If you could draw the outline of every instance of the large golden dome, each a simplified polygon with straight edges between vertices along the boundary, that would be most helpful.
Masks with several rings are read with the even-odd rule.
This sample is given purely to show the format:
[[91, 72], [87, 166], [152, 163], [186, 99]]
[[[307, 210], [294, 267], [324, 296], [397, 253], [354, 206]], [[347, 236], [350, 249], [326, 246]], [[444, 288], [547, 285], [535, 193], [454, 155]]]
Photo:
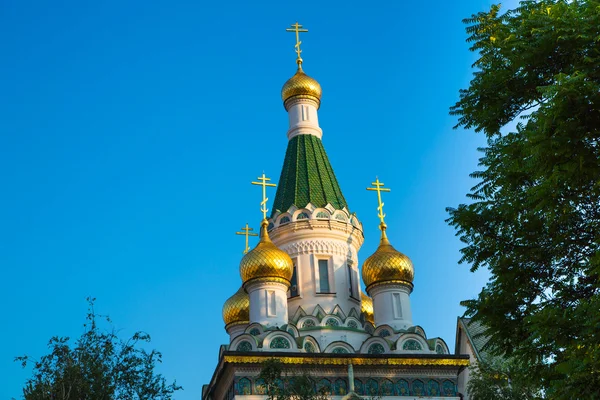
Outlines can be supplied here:
[[365, 315], [365, 319], [373, 324], [374, 324], [374, 317], [373, 300], [369, 296], [364, 293], [361, 293], [361, 312]]
[[257, 279], [271, 280], [278, 281], [289, 284], [293, 273], [293, 262], [287, 253], [281, 250], [271, 242], [267, 232], [268, 221], [264, 220], [261, 224], [260, 240], [256, 247], [247, 253], [242, 259], [240, 265], [240, 273], [244, 286], [250, 281]]
[[284, 104], [289, 99], [293, 97], [300, 96], [304, 98], [309, 98], [315, 100], [319, 105], [321, 100], [322, 90], [320, 84], [314, 79], [305, 74], [300, 65], [299, 65], [296, 74], [287, 81], [284, 85], [281, 93]]
[[403, 283], [411, 286], [414, 278], [414, 268], [410, 259], [402, 253], [394, 249], [387, 238], [385, 231], [385, 226], [383, 226], [381, 241], [379, 246], [375, 253], [365, 260], [362, 270], [362, 277], [368, 291], [371, 286], [377, 284], [385, 282], [396, 283]]
[[226, 327], [231, 324], [236, 323], [249, 323], [249, 310], [250, 304], [248, 295], [242, 287], [238, 291], [225, 302], [222, 310], [222, 314]]

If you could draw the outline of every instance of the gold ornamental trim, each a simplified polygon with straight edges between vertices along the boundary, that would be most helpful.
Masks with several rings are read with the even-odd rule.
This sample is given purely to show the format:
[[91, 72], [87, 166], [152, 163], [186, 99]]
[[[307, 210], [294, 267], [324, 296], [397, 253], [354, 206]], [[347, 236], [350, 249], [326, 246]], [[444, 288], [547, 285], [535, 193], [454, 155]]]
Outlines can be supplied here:
[[268, 359], [272, 358], [277, 360], [284, 364], [323, 365], [346, 365], [350, 364], [354, 365], [377, 366], [385, 365], [398, 366], [443, 366], [466, 367], [470, 365], [470, 361], [466, 359], [423, 358], [347, 358], [325, 357], [321, 358], [313, 357], [304, 357], [274, 356], [270, 354], [266, 356], [224, 355], [224, 362], [238, 364], [250, 364], [261, 363]]
[[403, 280], [393, 279], [389, 279], [391, 280], [386, 280], [378, 282], [373, 283], [366, 287], [366, 291], [368, 292], [372, 289], [378, 286], [389, 284], [399, 284], [404, 285], [410, 287], [411, 291], [414, 287], [413, 283], [409, 281]]
[[265, 283], [263, 282], [272, 283], [280, 283], [285, 285], [289, 287], [291, 285], [290, 281], [282, 278], [276, 277], [260, 277], [256, 278], [253, 278], [245, 282], [244, 282], [243, 286], [244, 288], [252, 284], [257, 283]]

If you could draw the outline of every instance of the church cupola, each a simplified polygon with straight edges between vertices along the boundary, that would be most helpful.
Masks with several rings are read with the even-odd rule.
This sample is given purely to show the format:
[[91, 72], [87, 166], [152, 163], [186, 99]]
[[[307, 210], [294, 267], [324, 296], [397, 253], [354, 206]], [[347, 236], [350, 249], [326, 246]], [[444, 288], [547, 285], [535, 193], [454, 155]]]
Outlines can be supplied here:
[[249, 297], [242, 286], [238, 291], [225, 302], [222, 311], [222, 315], [226, 330], [232, 339], [243, 332], [245, 328], [249, 323], [249, 314], [250, 306]]
[[384, 184], [377, 179], [372, 188], [366, 188], [377, 192], [378, 196], [381, 237], [380, 244], [375, 253], [365, 260], [362, 270], [362, 276], [367, 292], [373, 299], [373, 305], [375, 326], [388, 325], [397, 330], [412, 327], [412, 316], [409, 296], [413, 289], [414, 269], [412, 262], [408, 257], [394, 248], [388, 240], [386, 232], [387, 226], [384, 221], [383, 204], [381, 200], [381, 192], [390, 192], [388, 188], [383, 188]]
[[243, 287], [249, 295], [250, 305], [250, 323], [258, 323], [267, 327], [279, 327], [288, 323], [287, 292], [290, 286], [293, 273], [293, 263], [289, 255], [284, 251], [280, 249], [271, 241], [267, 230], [268, 226], [266, 202], [267, 204], [266, 190], [267, 186], [276, 186], [263, 174], [257, 181], [251, 183], [262, 186], [262, 195], [261, 210], [263, 214], [260, 231], [258, 244], [243, 257], [240, 263], [240, 275], [243, 283]]

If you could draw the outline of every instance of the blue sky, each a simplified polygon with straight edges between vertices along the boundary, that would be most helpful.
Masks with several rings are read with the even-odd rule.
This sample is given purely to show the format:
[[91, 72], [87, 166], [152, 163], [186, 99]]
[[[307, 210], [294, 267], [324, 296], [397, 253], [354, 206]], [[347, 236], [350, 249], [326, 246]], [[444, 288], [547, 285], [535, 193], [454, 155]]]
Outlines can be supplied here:
[[263, 172], [278, 180], [286, 147], [287, 116], [279, 98], [281, 86], [295, 71], [294, 37], [284, 29], [297, 20], [311, 31], [303, 37], [304, 70], [320, 82], [324, 91], [319, 117], [324, 133], [323, 141], [347, 201], [364, 224], [366, 241], [359, 255], [362, 262], [378, 245], [376, 197], [365, 189], [377, 175], [392, 191], [385, 198], [389, 238], [397, 249], [411, 257], [417, 270], [412, 298], [413, 318], [431, 337], [440, 336], [453, 348], [457, 316], [464, 313], [458, 302], [476, 295], [487, 279], [486, 272], [470, 273], [467, 265], [458, 265], [460, 243], [446, 222], [445, 207], [459, 205], [474, 182], [467, 174], [477, 169], [477, 147], [485, 144], [482, 136], [452, 128], [456, 121], [447, 112], [470, 79], [474, 55], [468, 51], [462, 18], [489, 7], [491, 1], [367, 2], [306, 2], [158, 2], [4, 1], [0, 6], [0, 175], [3, 190], [0, 199], [0, 311], [2, 318], [0, 333], [0, 398], [18, 397], [29, 372], [11, 360], [25, 353], [37, 358], [45, 353], [47, 340], [53, 335], [77, 337], [82, 331], [88, 295], [97, 298], [97, 311], [110, 315], [123, 337], [139, 329], [148, 332], [165, 359], [159, 371], [186, 387], [176, 399], [198, 399], [216, 364], [219, 346], [227, 341], [221, 317], [221, 305], [240, 285], [238, 269], [244, 239], [233, 234], [247, 222], [258, 229], [260, 190], [249, 183]]

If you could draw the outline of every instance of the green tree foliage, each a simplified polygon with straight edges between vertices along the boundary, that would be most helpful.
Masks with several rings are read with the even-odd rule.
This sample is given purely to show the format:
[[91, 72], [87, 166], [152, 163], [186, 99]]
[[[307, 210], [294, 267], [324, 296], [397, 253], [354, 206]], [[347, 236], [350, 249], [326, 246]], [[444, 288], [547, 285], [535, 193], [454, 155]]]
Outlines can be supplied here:
[[279, 361], [275, 359], [268, 359], [263, 364], [259, 377], [264, 380], [265, 392], [269, 400], [325, 400], [329, 398], [330, 393], [324, 390], [317, 390], [313, 380], [308, 372], [297, 374], [285, 370], [283, 364]]
[[531, 382], [528, 378], [528, 373], [527, 368], [515, 359], [509, 358], [494, 358], [489, 362], [483, 363], [478, 365], [472, 369], [467, 389], [470, 400], [536, 400], [541, 399], [540, 385]]
[[155, 365], [161, 362], [161, 353], [154, 350], [148, 351], [139, 347], [143, 343], [150, 342], [150, 335], [140, 332], [136, 333], [127, 341], [120, 340], [114, 331], [105, 332], [100, 329], [97, 323], [98, 318], [104, 318], [109, 322], [108, 318], [95, 314], [93, 304], [94, 299], [88, 299], [89, 307], [83, 334], [73, 345], [69, 345], [69, 338], [61, 337], [53, 337], [49, 342], [50, 354], [43, 356], [38, 362], [26, 356], [16, 358], [25, 368], [29, 363], [33, 364], [33, 376], [27, 381], [23, 390], [24, 400], [170, 400], [174, 392], [183, 388], [175, 383], [167, 384], [162, 376], [154, 372]]
[[[543, 385], [546, 396], [555, 399], [598, 399], [600, 390], [600, 101], [600, 0], [522, 1], [517, 9], [502, 13], [498, 4], [465, 20], [472, 51], [479, 53], [473, 78], [468, 88], [460, 91], [460, 99], [450, 110], [460, 118], [457, 127], [471, 128], [486, 135], [488, 141], [480, 161], [481, 170], [471, 175], [479, 181], [469, 194], [474, 203], [449, 209], [449, 220], [464, 243], [462, 262], [470, 263], [473, 269], [488, 268], [491, 274], [490, 281], [476, 299], [464, 302], [468, 314], [489, 328], [490, 347], [497, 354], [512, 355], [528, 365], [528, 376]], [[513, 121], [518, 123], [508, 134], [500, 131]]]

